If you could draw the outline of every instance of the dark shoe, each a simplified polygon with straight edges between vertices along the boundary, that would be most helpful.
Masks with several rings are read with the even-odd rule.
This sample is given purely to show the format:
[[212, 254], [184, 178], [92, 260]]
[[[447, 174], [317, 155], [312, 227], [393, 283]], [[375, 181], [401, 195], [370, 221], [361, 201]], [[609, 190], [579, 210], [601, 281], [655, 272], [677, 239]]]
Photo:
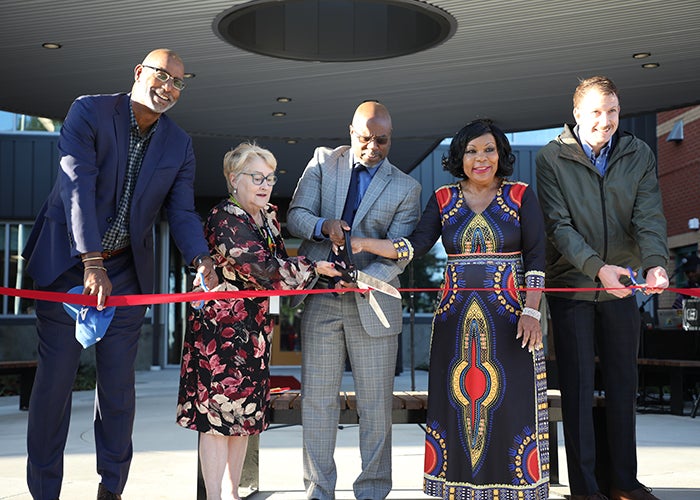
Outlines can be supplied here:
[[610, 495], [611, 500], [660, 500], [651, 493], [652, 489], [642, 485], [642, 486], [634, 490], [630, 491], [625, 491], [614, 488], [611, 488]]
[[121, 496], [122, 495], [110, 492], [101, 482], [98, 487], [97, 500], [121, 500]]

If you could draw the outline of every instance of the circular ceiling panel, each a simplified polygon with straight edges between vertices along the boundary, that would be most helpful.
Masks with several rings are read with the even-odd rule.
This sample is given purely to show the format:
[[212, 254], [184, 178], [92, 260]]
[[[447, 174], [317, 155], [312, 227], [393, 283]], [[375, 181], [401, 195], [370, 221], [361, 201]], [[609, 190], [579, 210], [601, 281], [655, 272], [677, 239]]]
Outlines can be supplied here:
[[251, 52], [287, 59], [330, 62], [345, 62], [383, 59], [415, 53], [436, 46], [448, 39], [455, 33], [457, 21], [446, 12], [425, 2], [410, 0], [261, 0], [246, 3], [227, 10], [217, 16], [213, 24], [214, 32], [227, 43]]

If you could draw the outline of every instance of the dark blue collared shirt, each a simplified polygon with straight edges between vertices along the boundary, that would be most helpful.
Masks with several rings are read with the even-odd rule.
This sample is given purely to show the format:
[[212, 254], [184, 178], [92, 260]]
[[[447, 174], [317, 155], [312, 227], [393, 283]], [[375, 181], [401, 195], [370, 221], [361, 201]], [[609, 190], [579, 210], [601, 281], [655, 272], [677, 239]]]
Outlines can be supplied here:
[[591, 162], [597, 169], [601, 175], [604, 175], [607, 167], [608, 157], [611, 149], [613, 138], [611, 138], [605, 146], [601, 150], [597, 157], [591, 146], [580, 138], [578, 125], [574, 128], [574, 132], [579, 139], [584, 152]]
[[[366, 192], [372, 180], [379, 168], [385, 160], [381, 160], [376, 166], [368, 167], [359, 172], [358, 197], [358, 206]], [[322, 232], [321, 230], [323, 223], [328, 219], [322, 218], [316, 223], [314, 234], [314, 239], [319, 240], [328, 239]], [[353, 155], [353, 165], [358, 163]]]

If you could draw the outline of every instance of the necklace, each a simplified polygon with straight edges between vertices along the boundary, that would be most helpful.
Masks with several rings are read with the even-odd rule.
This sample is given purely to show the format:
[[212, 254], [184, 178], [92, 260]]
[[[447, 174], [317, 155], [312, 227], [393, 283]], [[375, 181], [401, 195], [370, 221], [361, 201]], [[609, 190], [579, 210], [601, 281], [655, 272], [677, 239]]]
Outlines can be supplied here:
[[260, 216], [263, 223], [259, 225], [255, 220], [240, 204], [234, 197], [233, 195], [230, 195], [229, 200], [236, 206], [242, 210], [249, 222], [256, 230], [261, 239], [267, 246], [272, 255], [276, 255], [277, 246], [275, 242], [275, 238], [273, 233], [262, 210], [260, 212]]

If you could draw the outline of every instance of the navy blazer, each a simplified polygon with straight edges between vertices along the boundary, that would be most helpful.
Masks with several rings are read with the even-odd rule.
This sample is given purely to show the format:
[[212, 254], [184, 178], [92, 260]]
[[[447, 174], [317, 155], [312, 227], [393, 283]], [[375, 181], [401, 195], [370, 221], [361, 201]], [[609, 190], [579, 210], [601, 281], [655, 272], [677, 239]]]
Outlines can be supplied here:
[[[130, 96], [125, 94], [82, 96], [74, 101], [62, 126], [58, 146], [60, 153], [60, 171], [57, 181], [38, 215], [23, 253], [27, 261], [26, 270], [39, 286], [48, 286], [60, 275], [79, 262], [81, 253], [102, 250], [101, 240], [115, 216], [122, 191], [128, 160], [130, 116]], [[195, 160], [190, 137], [167, 116], [162, 114], [143, 160], [133, 195], [129, 220], [131, 246], [142, 293], [152, 293], [154, 281], [153, 227], [163, 207], [169, 223], [171, 234], [188, 264], [197, 255], [208, 252], [201, 220], [194, 208], [194, 190]]]

